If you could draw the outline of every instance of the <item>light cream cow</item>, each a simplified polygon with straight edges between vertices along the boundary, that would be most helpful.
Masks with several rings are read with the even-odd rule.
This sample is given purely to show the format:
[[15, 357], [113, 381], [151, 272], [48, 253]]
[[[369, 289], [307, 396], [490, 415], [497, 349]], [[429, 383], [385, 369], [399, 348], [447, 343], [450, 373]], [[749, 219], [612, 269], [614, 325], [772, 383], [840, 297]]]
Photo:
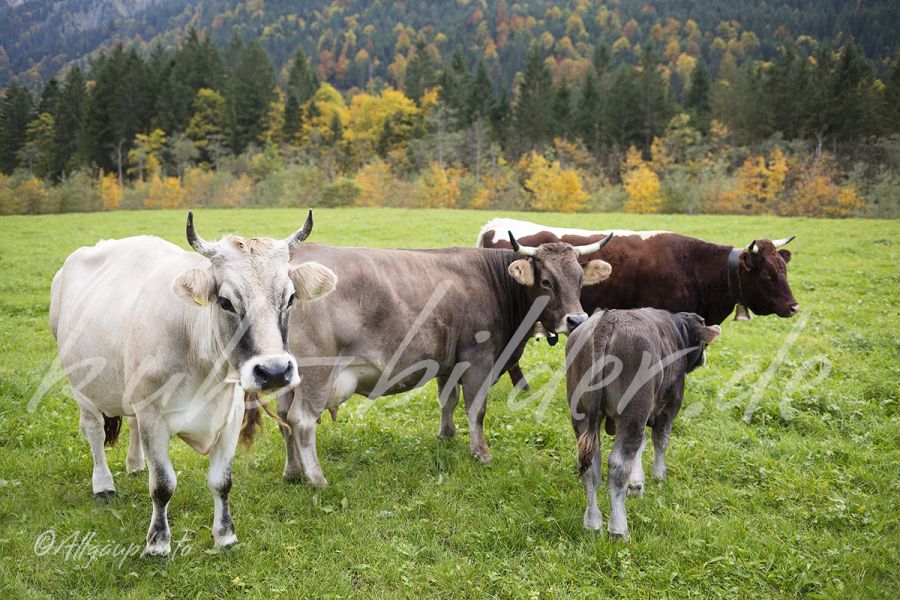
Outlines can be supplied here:
[[60, 361], [81, 411], [80, 426], [91, 447], [93, 458], [92, 492], [103, 499], [116, 493], [104, 452], [104, 444], [115, 440], [122, 417], [128, 418], [131, 433], [125, 469], [131, 474], [143, 469], [146, 456], [153, 509], [144, 555], [168, 555], [171, 537], [166, 508], [176, 486], [176, 475], [168, 455], [169, 440], [176, 435], [197, 451], [209, 455], [208, 485], [214, 500], [213, 536], [217, 546], [231, 546], [237, 540], [228, 505], [232, 460], [244, 411], [243, 392], [288, 389], [299, 383], [298, 365], [286, 346], [289, 311], [295, 298], [308, 301], [327, 295], [337, 284], [332, 270], [313, 262], [292, 266], [289, 262], [290, 249], [301, 243], [312, 230], [312, 211], [303, 227], [285, 240], [228, 236], [213, 244], [196, 235], [191, 212], [187, 222], [187, 239], [196, 252], [187, 251], [160, 238], [145, 236], [106, 241], [74, 251], [52, 281], [50, 325], [59, 347]]

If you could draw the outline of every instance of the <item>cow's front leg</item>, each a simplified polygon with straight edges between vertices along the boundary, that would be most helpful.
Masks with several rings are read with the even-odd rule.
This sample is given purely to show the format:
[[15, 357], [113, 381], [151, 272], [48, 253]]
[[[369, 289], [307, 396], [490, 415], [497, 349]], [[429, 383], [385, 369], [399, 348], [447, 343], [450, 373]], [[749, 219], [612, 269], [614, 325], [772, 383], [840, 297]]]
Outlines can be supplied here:
[[214, 501], [214, 515], [212, 531], [216, 546], [229, 547], [237, 542], [234, 525], [229, 511], [229, 495], [232, 485], [232, 462], [243, 418], [244, 408], [244, 392], [239, 386], [234, 385], [233, 400], [231, 413], [224, 429], [209, 455], [208, 486]]
[[472, 367], [466, 372], [462, 379], [462, 385], [466, 412], [468, 420], [470, 435], [470, 452], [483, 463], [491, 463], [492, 457], [483, 430], [483, 425], [489, 388], [487, 381], [489, 374], [489, 364], [486, 369], [481, 364], [473, 363]]
[[641, 497], [644, 491], [645, 479], [645, 475], [642, 464], [642, 457], [646, 444], [647, 438], [645, 433], [642, 440], [640, 447], [637, 452], [633, 462], [628, 484], [627, 495], [631, 497]]
[[138, 414], [138, 428], [148, 466], [149, 491], [153, 504], [153, 511], [146, 541], [144, 556], [167, 556], [171, 550], [171, 533], [167, 518], [167, 507], [176, 487], [176, 474], [169, 457], [168, 448], [170, 436], [167, 428], [157, 415], [149, 414], [143, 417]]
[[129, 435], [129, 446], [127, 452], [125, 464], [127, 473], [131, 475], [136, 474], [144, 470], [144, 456], [140, 438], [140, 434], [137, 417], [128, 417]]

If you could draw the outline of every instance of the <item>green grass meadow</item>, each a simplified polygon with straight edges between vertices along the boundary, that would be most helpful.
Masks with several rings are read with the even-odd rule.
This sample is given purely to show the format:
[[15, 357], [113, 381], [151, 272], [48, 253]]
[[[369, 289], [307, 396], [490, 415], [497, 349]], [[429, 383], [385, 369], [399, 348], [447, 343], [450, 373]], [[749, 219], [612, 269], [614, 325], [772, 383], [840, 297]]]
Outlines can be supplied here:
[[[439, 408], [433, 383], [403, 398], [350, 399], [334, 422], [324, 417], [318, 436], [319, 457], [331, 486], [324, 489], [282, 482], [283, 443], [272, 420], [252, 450], [240, 450], [235, 460], [232, 508], [240, 544], [227, 551], [214, 550], [210, 529], [214, 505], [206, 486], [206, 460], [176, 439], [170, 445], [179, 483], [168, 512], [174, 543], [183, 538], [182, 552], [166, 561], [92, 554], [73, 548], [44, 552], [42, 532], [54, 530], [57, 544], [93, 532], [92, 546], [143, 544], [151, 510], [145, 475], [129, 477], [124, 468], [128, 432], [107, 453], [119, 495], [106, 505], [91, 499], [91, 453], [78, 427], [78, 412], [63, 383], [54, 384], [31, 412], [27, 408], [57, 352], [47, 324], [50, 280], [71, 250], [104, 239], [151, 233], [184, 245], [185, 210], [0, 218], [0, 598], [87, 597], [185, 598], [262, 597], [568, 598], [573, 597], [900, 598], [900, 419], [897, 414], [900, 382], [900, 221], [838, 221], [751, 217], [520, 214], [553, 225], [589, 228], [667, 229], [723, 243], [745, 245], [755, 238], [799, 235], [791, 245], [790, 281], [803, 312], [797, 318], [758, 317], [747, 323], [725, 322], [720, 340], [708, 352], [708, 365], [689, 376], [684, 410], [676, 422], [668, 455], [669, 478], [664, 484], [649, 479], [650, 449], [643, 455], [649, 481], [643, 498], [626, 500], [632, 541], [622, 544], [582, 531], [583, 493], [575, 466], [575, 446], [565, 400], [563, 345], [530, 344], [522, 365], [535, 391], [512, 398], [506, 376], [491, 391], [485, 428], [495, 461], [483, 466], [469, 456], [467, 424], [460, 406], [456, 441], [438, 441]], [[311, 241], [341, 245], [415, 247], [471, 245], [491, 213], [464, 210], [318, 209]], [[281, 237], [303, 223], [304, 209], [195, 211], [198, 232], [208, 239], [225, 232]], [[609, 503], [604, 483], [599, 496], [605, 524]]]

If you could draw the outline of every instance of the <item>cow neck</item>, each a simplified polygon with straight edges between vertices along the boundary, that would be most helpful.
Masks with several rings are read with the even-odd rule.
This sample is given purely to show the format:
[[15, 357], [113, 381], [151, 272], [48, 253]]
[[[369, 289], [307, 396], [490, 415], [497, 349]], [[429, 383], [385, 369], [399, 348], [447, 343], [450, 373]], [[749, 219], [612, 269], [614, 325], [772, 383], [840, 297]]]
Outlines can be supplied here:
[[734, 304], [746, 304], [743, 299], [743, 295], [741, 287], [739, 270], [740, 264], [740, 255], [742, 250], [738, 248], [732, 248], [729, 253], [727, 264], [727, 275], [729, 299]]
[[530, 307], [527, 288], [514, 280], [508, 270], [510, 264], [522, 257], [512, 250], [497, 249], [489, 251], [485, 258], [488, 266], [489, 282], [495, 293], [495, 298], [499, 309], [504, 343], [511, 339], [527, 314]]
[[[705, 290], [705, 297], [700, 301], [705, 310], [697, 312], [705, 319], [707, 325], [718, 324], [722, 323], [734, 309], [735, 305], [741, 303], [739, 275], [737, 271], [731, 272], [731, 261], [736, 252], [738, 257], [741, 249], [705, 242], [698, 240], [697, 252], [693, 254], [691, 262], [695, 276], [695, 281], [699, 289]], [[732, 284], [732, 276], [738, 283]]]

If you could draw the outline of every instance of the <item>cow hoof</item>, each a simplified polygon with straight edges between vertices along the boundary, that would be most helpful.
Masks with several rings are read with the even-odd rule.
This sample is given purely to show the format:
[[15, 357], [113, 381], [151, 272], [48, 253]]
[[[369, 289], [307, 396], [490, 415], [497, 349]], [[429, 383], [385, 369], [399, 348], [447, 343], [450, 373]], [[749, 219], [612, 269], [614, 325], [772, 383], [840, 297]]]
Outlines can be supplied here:
[[148, 544], [142, 553], [141, 557], [148, 557], [167, 558], [171, 551], [170, 544], [167, 543], [163, 544]]
[[624, 532], [619, 532], [609, 531], [609, 536], [612, 542], [625, 542], [629, 541], [630, 537], [628, 530], [622, 531]]
[[328, 483], [327, 479], [320, 475], [320, 476], [316, 477], [308, 478], [308, 483], [314, 487], [321, 488], [328, 487], [329, 483]]
[[145, 470], [145, 466], [143, 463], [138, 465], [131, 465], [126, 462], [126, 473], [130, 476], [137, 475], [141, 473]]
[[302, 470], [292, 471], [285, 470], [283, 473], [283, 479], [287, 482], [292, 483], [299, 482], [303, 480], [303, 474]]
[[456, 431], [455, 426], [448, 427], [441, 427], [436, 436], [440, 439], [448, 440], [455, 437]]
[[599, 512], [593, 516], [590, 512], [586, 512], [583, 519], [583, 526], [586, 531], [596, 534], [602, 532], [602, 518]]
[[473, 456], [478, 459], [481, 463], [485, 464], [489, 464], [492, 460], [492, 456], [489, 450], [485, 449], [472, 450]]
[[93, 494], [94, 500], [100, 503], [106, 503], [112, 500], [116, 495], [116, 489], [110, 490], [104, 490]]
[[627, 489], [626, 493], [628, 497], [642, 497], [644, 490], [644, 483], [643, 482], [639, 483], [629, 483]]
[[235, 533], [233, 531], [226, 534], [219, 536], [215, 537], [215, 547], [227, 549], [233, 547], [238, 541]]

